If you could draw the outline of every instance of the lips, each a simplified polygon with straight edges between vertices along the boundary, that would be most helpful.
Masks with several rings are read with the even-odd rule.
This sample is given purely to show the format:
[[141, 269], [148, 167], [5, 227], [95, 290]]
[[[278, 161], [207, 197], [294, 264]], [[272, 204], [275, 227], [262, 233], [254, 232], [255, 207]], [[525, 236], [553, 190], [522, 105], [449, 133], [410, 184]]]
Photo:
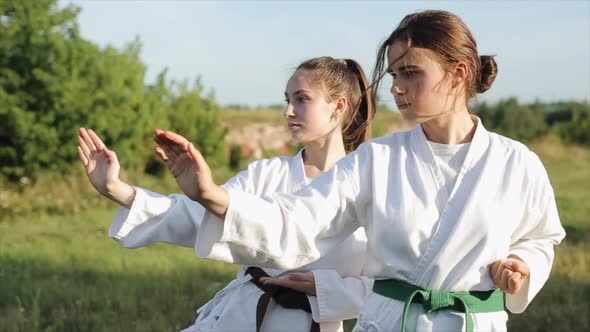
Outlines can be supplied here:
[[398, 110], [400, 110], [401, 111], [406, 109], [409, 108], [410, 104], [404, 103], [397, 103]]
[[288, 123], [288, 128], [291, 129], [300, 128], [301, 126], [300, 124], [296, 123]]

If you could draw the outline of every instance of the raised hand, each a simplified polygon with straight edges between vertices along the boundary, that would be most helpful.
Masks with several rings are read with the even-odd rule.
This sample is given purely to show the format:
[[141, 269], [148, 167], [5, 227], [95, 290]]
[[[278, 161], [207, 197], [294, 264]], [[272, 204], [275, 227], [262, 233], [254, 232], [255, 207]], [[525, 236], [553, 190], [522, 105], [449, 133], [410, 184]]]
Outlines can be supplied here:
[[118, 181], [119, 177], [120, 166], [116, 154], [107, 148], [95, 132], [90, 129], [79, 128], [79, 137], [78, 151], [88, 177], [94, 188], [100, 193], [104, 195], [108, 192], [106, 187]]
[[203, 192], [207, 191], [214, 185], [210, 169], [199, 151], [197, 151], [192, 143], [182, 136], [172, 132], [156, 129], [154, 139], [158, 146], [155, 151], [166, 164], [180, 187], [187, 196], [194, 200], [200, 200]]
[[165, 163], [173, 175], [177, 183], [184, 193], [191, 199], [199, 202], [211, 212], [217, 216], [223, 219], [229, 203], [229, 195], [225, 190], [214, 183], [210, 168], [199, 151], [197, 151], [192, 143], [182, 136], [173, 132], [156, 129], [154, 135], [154, 141], [157, 143], [156, 152]]
[[508, 259], [499, 260], [493, 263], [490, 269], [490, 274], [495, 286], [497, 287], [502, 291], [512, 295], [518, 293], [529, 277], [530, 271], [528, 264], [516, 256], [512, 255], [507, 258]]
[[288, 274], [288, 279], [283, 279], [268, 277], [264, 277], [259, 280], [264, 284], [269, 284], [281, 286], [293, 289], [297, 291], [302, 292], [308, 295], [316, 296], [315, 280], [312, 272], [292, 272]]
[[120, 165], [115, 152], [108, 149], [96, 133], [92, 129], [79, 128], [79, 134], [78, 153], [90, 182], [95, 189], [102, 195], [124, 206], [129, 207], [133, 200], [135, 192], [133, 188], [119, 179]]

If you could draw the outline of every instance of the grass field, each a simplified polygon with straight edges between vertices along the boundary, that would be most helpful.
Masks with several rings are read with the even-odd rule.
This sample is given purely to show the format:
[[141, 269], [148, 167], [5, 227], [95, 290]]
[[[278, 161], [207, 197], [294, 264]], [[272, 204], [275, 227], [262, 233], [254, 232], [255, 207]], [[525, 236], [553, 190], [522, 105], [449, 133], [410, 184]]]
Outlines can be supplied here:
[[[107, 231], [115, 206], [96, 196], [77, 173], [70, 178], [55, 184], [50, 177], [41, 180], [32, 188], [8, 186], [0, 187], [3, 206], [0, 227], [0, 331], [174, 331], [191, 324], [195, 317], [194, 311], [234, 276], [237, 266], [196, 259], [192, 248], [179, 248], [161, 244], [137, 250], [126, 250], [107, 238]], [[556, 260], [550, 280], [525, 313], [511, 316], [508, 327], [513, 331], [590, 331], [590, 325], [590, 166], [590, 148], [566, 147], [552, 136], [530, 145], [541, 157], [548, 170], [555, 190], [562, 221], [568, 232], [567, 240], [557, 248]], [[166, 192], [175, 191], [171, 179], [135, 178], [134, 183]], [[218, 181], [228, 176], [228, 171], [218, 170]]]

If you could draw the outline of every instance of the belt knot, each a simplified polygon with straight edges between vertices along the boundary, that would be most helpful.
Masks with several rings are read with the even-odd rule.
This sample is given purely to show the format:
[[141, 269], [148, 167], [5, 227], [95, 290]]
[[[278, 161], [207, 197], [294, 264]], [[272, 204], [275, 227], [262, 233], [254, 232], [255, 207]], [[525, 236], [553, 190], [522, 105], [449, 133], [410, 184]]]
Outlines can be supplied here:
[[424, 300], [423, 305], [425, 311], [429, 313], [437, 310], [444, 309], [455, 306], [455, 297], [448, 292], [442, 291], [423, 291]]

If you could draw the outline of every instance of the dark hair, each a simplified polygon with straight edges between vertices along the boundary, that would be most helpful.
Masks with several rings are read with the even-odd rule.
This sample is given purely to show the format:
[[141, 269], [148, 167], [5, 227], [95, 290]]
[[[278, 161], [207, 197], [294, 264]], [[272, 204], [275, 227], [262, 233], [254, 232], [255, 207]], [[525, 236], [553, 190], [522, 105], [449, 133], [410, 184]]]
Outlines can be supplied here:
[[447, 11], [433, 10], [427, 10], [405, 16], [399, 25], [381, 45], [378, 51], [376, 64], [372, 76], [372, 82], [374, 98], [376, 98], [379, 82], [385, 73], [384, 69], [388, 48], [396, 41], [406, 42], [408, 47], [414, 46], [431, 50], [436, 54], [438, 60], [445, 70], [460, 62], [466, 63], [469, 69], [469, 74], [465, 86], [465, 93], [467, 101], [477, 94], [487, 91], [491, 86], [497, 75], [497, 66], [493, 56], [478, 56], [476, 42], [470, 30], [459, 17]]
[[347, 153], [353, 151], [363, 142], [371, 137], [371, 123], [375, 113], [375, 108], [374, 97], [365, 74], [362, 68], [356, 61], [349, 59], [336, 59], [329, 57], [319, 57], [306, 60], [297, 67], [297, 70], [305, 70], [313, 77], [313, 81], [318, 83], [328, 97], [330, 101], [341, 97], [345, 97], [348, 103], [347, 108], [342, 121], [342, 132], [345, 149]]

